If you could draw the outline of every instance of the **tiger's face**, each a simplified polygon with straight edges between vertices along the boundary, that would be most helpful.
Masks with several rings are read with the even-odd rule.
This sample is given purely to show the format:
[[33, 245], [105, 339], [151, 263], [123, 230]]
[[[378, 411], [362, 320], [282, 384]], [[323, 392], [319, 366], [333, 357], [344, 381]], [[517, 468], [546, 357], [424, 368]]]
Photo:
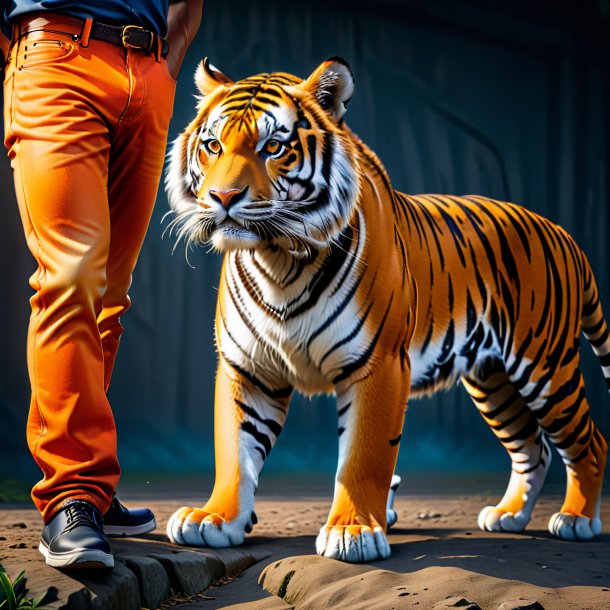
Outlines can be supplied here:
[[353, 77], [347, 64], [336, 57], [321, 64], [306, 81], [284, 73], [261, 74], [235, 82], [210, 66], [206, 58], [199, 66], [195, 79], [201, 94], [197, 117], [173, 143], [166, 183], [170, 204], [176, 215], [170, 226], [188, 245], [209, 243], [219, 251], [257, 248], [273, 244], [297, 256], [306, 256], [329, 246], [349, 221], [359, 196], [358, 170], [354, 144], [342, 124], [342, 118], [353, 91]]

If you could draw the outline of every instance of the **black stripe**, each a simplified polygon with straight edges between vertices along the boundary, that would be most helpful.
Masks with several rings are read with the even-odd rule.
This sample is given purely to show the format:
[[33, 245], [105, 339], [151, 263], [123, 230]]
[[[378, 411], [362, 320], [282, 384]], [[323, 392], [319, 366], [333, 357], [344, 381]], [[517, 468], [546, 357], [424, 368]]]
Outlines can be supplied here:
[[241, 375], [270, 398], [279, 399], [279, 400], [291, 397], [293, 389], [292, 387], [286, 387], [275, 390], [270, 388], [253, 375], [230, 360], [223, 354], [225, 361]]
[[538, 430], [538, 423], [534, 418], [530, 418], [522, 429], [510, 436], [504, 438], [500, 438], [500, 441], [504, 444], [510, 443], [516, 440], [525, 439], [529, 438], [529, 436]]
[[497, 280], [498, 267], [494, 251], [485, 233], [475, 220], [478, 220], [476, 216], [476, 212], [457, 198], [451, 199], [464, 211], [471, 225], [475, 231], [484, 250], [485, 250], [486, 256], [490, 266], [493, 278]]
[[313, 341], [338, 318], [352, 300], [363, 279], [365, 274], [363, 272], [356, 280], [354, 284], [337, 308], [324, 322], [319, 328], [314, 331], [308, 340], [306, 346], [309, 349]]
[[607, 329], [601, 336], [596, 339], [588, 339], [590, 344], [595, 348], [598, 348], [605, 344], [608, 339], [610, 333]]
[[485, 283], [479, 271], [476, 259], [475, 260], [474, 251], [472, 256], [474, 265], [475, 273], [475, 277], [479, 291], [482, 301], [482, 309], [484, 310], [487, 305], [487, 288]]
[[455, 334], [454, 322], [455, 321], [451, 320], [448, 327], [447, 331], [444, 337], [440, 355], [437, 358], [436, 362], [440, 365], [448, 360], [454, 348]]
[[389, 440], [389, 444], [392, 446], [395, 446], [399, 444], [401, 439], [402, 433], [395, 438]]
[[[505, 209], [509, 220], [518, 235], [527, 258], [528, 262], [531, 262], [530, 238], [526, 234], [524, 228], [528, 229], [528, 233], [531, 233], [528, 228], [524, 218], [529, 218], [530, 212], [521, 207], [503, 202], [497, 202]], [[513, 218], [512, 213], [518, 215], [517, 219]]]
[[529, 381], [533, 371], [540, 364], [540, 360], [547, 347], [547, 346], [543, 341], [539, 349], [530, 363], [526, 366], [521, 375], [520, 379], [512, 379], [513, 384], [518, 390], [522, 390]]
[[560, 415], [547, 425], [543, 427], [550, 436], [557, 433], [572, 421], [579, 409], [582, 402], [585, 398], [586, 391], [584, 385], [582, 385], [579, 391], [571, 406], [563, 410]]
[[573, 394], [578, 387], [581, 375], [579, 369], [575, 369], [571, 379], [562, 385], [554, 394], [547, 398], [544, 405], [539, 409], [535, 410], [535, 414], [538, 419], [542, 419], [558, 404]]
[[[455, 246], [457, 252], [462, 265], [464, 268], [466, 265], [463, 249], [465, 245], [465, 239], [461, 230], [456, 223], [454, 218], [443, 209], [441, 205], [437, 205], [437, 209], [445, 222], [453, 239]], [[444, 203], [433, 196], [429, 196], [426, 198], [439, 204]]]
[[585, 327], [583, 324], [583, 329], [582, 327], [583, 332], [589, 335], [595, 335], [600, 331], [603, 326], [605, 322], [604, 318], [602, 317], [601, 316], [597, 323], [590, 327]]
[[320, 361], [319, 366], [321, 367], [323, 362], [329, 357], [331, 353], [343, 345], [350, 341], [359, 333], [367, 318], [373, 305], [373, 302], [371, 302], [368, 307], [363, 316], [358, 323], [351, 333], [335, 344], [328, 349]]
[[352, 403], [350, 402], [343, 407], [339, 410], [338, 411], [338, 417], [340, 417], [346, 413], [349, 408], [350, 408]]
[[253, 436], [260, 445], [264, 448], [265, 452], [264, 459], [268, 456], [272, 448], [272, 444], [268, 436], [258, 430], [255, 425], [247, 421], [241, 422], [240, 428], [245, 432]]
[[508, 277], [514, 282], [516, 290], [519, 291], [520, 287], [520, 280], [517, 266], [507, 239], [504, 227], [499, 224], [497, 215], [493, 213], [490, 208], [492, 205], [496, 207], [502, 208], [499, 203], [493, 200], [487, 200], [485, 205], [480, 201], [473, 199], [468, 199], [478, 205], [482, 212], [489, 217], [496, 230], [501, 252], [501, 258], [504, 269], [506, 268]]
[[590, 448], [591, 447], [587, 444], [584, 448], [582, 452], [575, 458], [570, 460], [570, 463], [574, 464], [577, 463], [586, 457], [589, 452]]
[[348, 226], [344, 232], [339, 237], [338, 244], [333, 244], [329, 255], [324, 264], [312, 279], [308, 286], [309, 295], [306, 301], [287, 314], [286, 319], [291, 319], [305, 312], [315, 305], [321, 295], [336, 278], [346, 259], [350, 253], [353, 232], [352, 228]]
[[[566, 449], [576, 443], [580, 436], [584, 431], [587, 426], [590, 422], [589, 414], [585, 411], [582, 415], [580, 420], [572, 432], [559, 442], [555, 442], [556, 449]], [[580, 440], [578, 444], [583, 444]]]
[[263, 93], [259, 93], [256, 98], [257, 104], [264, 104], [275, 107], [279, 107], [278, 102], [269, 95], [267, 91]]
[[257, 413], [255, 409], [251, 407], [239, 400], [235, 399], [236, 403], [244, 413], [262, 423], [267, 426], [276, 437], [280, 437], [279, 436], [282, 430], [282, 426], [272, 419], [264, 418]]
[[507, 371], [510, 378], [516, 371], [519, 367], [522, 361], [524, 355], [527, 349], [531, 343], [533, 338], [533, 334], [531, 328], [530, 328], [526, 337], [521, 344], [517, 353], [515, 356], [515, 360], [511, 366]]
[[284, 319], [285, 315], [285, 308], [277, 308], [266, 302], [260, 293], [257, 285], [253, 277], [252, 277], [243, 263], [241, 253], [235, 257], [235, 266], [238, 277], [247, 292], [258, 306], [262, 308], [266, 313], [274, 316], [279, 319]]
[[441, 271], [444, 271], [445, 264], [445, 260], [444, 256], [443, 249], [439, 240], [438, 234], [442, 234], [442, 232], [438, 226], [434, 218], [428, 209], [424, 206], [420, 204], [420, 208], [422, 212], [423, 219], [426, 219], [429, 229], [429, 231], [434, 239], [440, 264]]
[[[550, 247], [548, 241], [545, 237], [539, 224], [535, 223], [533, 227], [539, 238], [540, 244], [545, 254], [547, 285], [540, 288], [546, 290], [545, 306], [541, 316], [541, 321], [535, 334], [537, 337], [549, 318], [553, 320], [553, 327], [546, 333], [548, 337], [547, 341], [550, 343], [557, 337], [558, 327], [562, 320], [561, 316], [563, 301], [562, 279], [557, 267], [555, 254]], [[554, 304], [553, 315], [549, 317], [550, 305], [550, 298], [551, 292], [555, 295]]]
[[591, 301], [585, 304], [582, 311], [582, 317], [590, 317], [595, 311], [598, 307], [600, 303], [598, 294], [594, 296], [596, 297]]
[[333, 379], [333, 383], [336, 384], [345, 379], [349, 378], [349, 376], [359, 369], [369, 361], [382, 332], [393, 301], [394, 293], [393, 291], [385, 312], [378, 329], [375, 335], [366, 350], [353, 362], [345, 366], [342, 372]]
[[500, 431], [504, 429], [509, 426], [523, 416], [524, 413], [529, 413], [527, 406], [522, 406], [517, 412], [517, 413], [511, 416], [504, 421], [502, 421], [496, 424], [490, 424], [491, 428], [497, 431]]
[[469, 288], [467, 288], [466, 313], [467, 322], [466, 331], [466, 336], [469, 337], [471, 333], [474, 328], [477, 317], [477, 313], [471, 297], [471, 294]]
[[427, 334], [420, 350], [420, 354], [424, 355], [424, 353], [428, 347], [432, 337], [433, 329], [433, 320], [429, 325]]
[[481, 410], [481, 414], [482, 413], [486, 419], [495, 419], [504, 411], [508, 408], [512, 406], [515, 402], [521, 398], [517, 390], [513, 390], [513, 393], [492, 411], [486, 413]]
[[564, 355], [561, 361], [560, 365], [562, 368], [565, 367], [573, 361], [579, 354], [580, 349], [580, 345], [578, 339], [576, 339], [572, 347], [567, 350]]

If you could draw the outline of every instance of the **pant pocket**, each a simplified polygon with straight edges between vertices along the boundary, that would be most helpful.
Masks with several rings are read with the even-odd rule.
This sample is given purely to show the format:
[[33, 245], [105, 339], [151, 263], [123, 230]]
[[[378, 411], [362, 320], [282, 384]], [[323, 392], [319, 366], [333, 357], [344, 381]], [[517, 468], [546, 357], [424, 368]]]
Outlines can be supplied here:
[[55, 64], [65, 62], [78, 55], [79, 50], [79, 46], [71, 41], [43, 38], [45, 39], [30, 40], [26, 39], [19, 47], [17, 55], [17, 69], [22, 70], [27, 70], [49, 64]]

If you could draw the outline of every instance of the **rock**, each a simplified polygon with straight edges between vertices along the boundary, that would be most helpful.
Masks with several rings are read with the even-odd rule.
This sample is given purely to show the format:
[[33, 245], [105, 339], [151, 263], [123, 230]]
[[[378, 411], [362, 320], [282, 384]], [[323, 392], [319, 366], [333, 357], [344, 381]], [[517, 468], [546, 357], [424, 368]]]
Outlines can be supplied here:
[[[142, 607], [138, 580], [133, 572], [120, 562], [116, 561], [113, 570], [95, 570], [83, 571], [78, 576], [78, 580], [89, 590], [69, 599], [68, 608], [91, 608], [91, 610], [138, 610]], [[87, 593], [92, 592], [90, 604], [88, 606]]]
[[210, 584], [225, 576], [225, 568], [223, 563], [215, 557], [209, 556], [199, 552], [182, 551], [182, 552], [162, 554], [149, 554], [150, 557], [160, 562], [169, 576], [171, 589], [186, 595], [195, 595], [207, 589]]
[[462, 608], [466, 610], [481, 610], [479, 605], [464, 598], [456, 595], [449, 595], [446, 599], [439, 602], [434, 606], [434, 610], [441, 610], [447, 608]]
[[498, 606], [498, 610], [544, 610], [544, 608], [539, 602], [530, 600], [523, 598], [517, 598], [517, 599], [505, 601]]
[[432, 512], [425, 510], [427, 511], [422, 511], [417, 515], [417, 519], [424, 520], [436, 518], [441, 518], [442, 514], [438, 512]]
[[122, 562], [136, 575], [139, 585], [142, 606], [146, 608], [156, 608], [170, 596], [170, 582], [168, 574], [162, 564], [158, 561], [150, 557], [130, 555], [116, 558]]

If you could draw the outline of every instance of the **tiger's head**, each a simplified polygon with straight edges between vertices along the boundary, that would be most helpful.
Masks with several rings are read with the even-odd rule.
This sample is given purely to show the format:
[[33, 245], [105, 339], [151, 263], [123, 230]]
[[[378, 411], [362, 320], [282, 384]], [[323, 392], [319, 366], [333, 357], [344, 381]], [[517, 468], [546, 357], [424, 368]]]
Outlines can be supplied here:
[[260, 74], [235, 82], [203, 60], [197, 69], [195, 80], [200, 93], [197, 116], [173, 144], [166, 181], [169, 203], [176, 215], [170, 226], [188, 245], [209, 243], [220, 252], [274, 245], [298, 256], [306, 256], [325, 248], [339, 235], [349, 221], [359, 196], [359, 174], [354, 143], [348, 131], [343, 126], [343, 116], [354, 89], [354, 79], [348, 64], [338, 57], [323, 62], [305, 81], [285, 73]]

